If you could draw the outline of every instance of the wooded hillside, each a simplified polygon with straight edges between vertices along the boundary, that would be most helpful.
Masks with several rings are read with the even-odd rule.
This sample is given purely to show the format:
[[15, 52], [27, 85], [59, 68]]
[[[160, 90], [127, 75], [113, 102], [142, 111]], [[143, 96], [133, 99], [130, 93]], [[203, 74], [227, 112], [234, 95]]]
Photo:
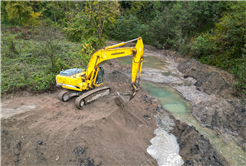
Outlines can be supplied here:
[[1, 89], [2, 93], [6, 93], [24, 89], [36, 91], [41, 91], [53, 89], [55, 82], [55, 75], [62, 69], [74, 67], [85, 67], [92, 53], [96, 50], [105, 46], [106, 40], [114, 40], [123, 41], [132, 39], [141, 36], [146, 44], [153, 45], [160, 49], [172, 49], [184, 55], [192, 57], [202, 62], [217, 66], [232, 73], [238, 77], [239, 81], [235, 83], [240, 92], [246, 93], [246, 2], [242, 1], [237, 2], [223, 1], [216, 2], [212, 1], [207, 2], [203, 1], [194, 2], [140, 1], [84, 1], [80, 2], [70, 1], [1, 1], [1, 53], [2, 71], [1, 75], [2, 83]]

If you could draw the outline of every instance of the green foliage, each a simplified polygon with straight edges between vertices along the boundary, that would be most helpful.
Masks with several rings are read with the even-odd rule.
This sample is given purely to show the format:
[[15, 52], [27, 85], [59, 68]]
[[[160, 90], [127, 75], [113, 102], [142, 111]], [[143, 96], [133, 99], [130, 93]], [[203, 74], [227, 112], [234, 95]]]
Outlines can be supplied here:
[[63, 30], [66, 34], [69, 40], [76, 42], [80, 42], [82, 40], [86, 40], [93, 39], [98, 36], [98, 44], [93, 44], [94, 47], [95, 45], [95, 49], [102, 48], [100, 47], [104, 46], [106, 35], [104, 35], [105, 30], [109, 27], [113, 27], [115, 22], [115, 16], [116, 18], [118, 14], [119, 16], [118, 2], [113, 1], [109, 2], [104, 2], [106, 1], [100, 2], [96, 1], [92, 2], [87, 1], [84, 10], [76, 14], [73, 18], [69, 20], [70, 22], [67, 26], [63, 28]]
[[[72, 43], [67, 41], [63, 38], [57, 37], [52, 40], [52, 46], [48, 44], [49, 34], [45, 29], [39, 29], [39, 34], [36, 34], [33, 38], [28, 40], [24, 40], [21, 38], [17, 38], [18, 34], [14, 35], [7, 31], [2, 31], [1, 36], [1, 93], [10, 93], [16, 91], [23, 90], [34, 91], [38, 92], [43, 91], [50, 90], [55, 88], [55, 76], [63, 69], [67, 69], [77, 67], [85, 67], [88, 63], [85, 63], [81, 57], [80, 51], [82, 46], [77, 43]], [[47, 54], [52, 52], [52, 49], [49, 47], [55, 47], [56, 51], [53, 53], [55, 57], [55, 61], [54, 61], [56, 68], [52, 67], [52, 63], [50, 58]], [[13, 41], [15, 48], [19, 55], [13, 53], [10, 49], [10, 44], [6, 44], [10, 41]], [[58, 34], [53, 34], [53, 36], [59, 36], [59, 32]]]
[[[245, 95], [246, 93], [246, 56], [244, 55], [243, 57], [237, 60], [235, 65], [232, 70], [232, 73], [236, 75], [239, 79], [238, 83], [237, 81], [236, 83], [236, 87], [237, 87], [239, 91], [243, 91]], [[246, 46], [245, 47], [246, 49]]]
[[9, 57], [16, 57], [14, 56], [19, 54], [16, 48], [14, 40], [14, 35], [8, 35], [10, 36], [6, 37], [6, 42], [5, 40], [6, 44], [6, 45], [8, 48]]
[[200, 35], [191, 41], [190, 47], [194, 57], [198, 57], [203, 63], [208, 63], [222, 68], [230, 71], [234, 74], [239, 78], [239, 82], [237, 82], [237, 86], [239, 90], [246, 92], [246, 68], [245, 70], [246, 62], [245, 56], [246, 40], [246, 2], [228, 2], [229, 8], [227, 12], [225, 12], [223, 16], [217, 24], [215, 30], [209, 31], [205, 33]]
[[[164, 5], [164, 6], [160, 3], [154, 4], [154, 10], [156, 11], [156, 15], [150, 24], [150, 32], [152, 32], [152, 36], [156, 43], [160, 43], [162, 45], [166, 48], [173, 48], [179, 50], [185, 51], [188, 40], [189, 37], [194, 35], [194, 34], [202, 32], [207, 29], [207, 30], [214, 26], [214, 20], [218, 20], [219, 13], [222, 9], [224, 7], [223, 2], [204, 2], [175, 2]], [[217, 8], [212, 7], [217, 4]]]
[[4, 22], [5, 24], [8, 23], [9, 20], [8, 19], [6, 8], [7, 2], [1, 1], [1, 21], [2, 25]]
[[194, 39], [193, 37], [191, 40], [192, 44], [190, 44], [190, 49], [192, 50], [193, 56], [201, 58], [202, 57], [207, 56], [208, 51], [210, 51], [212, 47], [210, 42], [206, 40], [206, 35], [202, 34], [200, 35], [196, 38]]
[[[119, 20], [114, 29], [108, 33], [111, 37], [120, 40], [124, 39], [125, 40], [131, 39], [130, 36], [134, 36], [135, 37], [141, 35], [145, 43], [153, 44], [159, 48], [170, 48], [181, 51], [185, 53], [189, 51], [188, 43], [190, 38], [196, 34], [208, 30], [214, 26], [216, 21], [218, 21], [221, 16], [222, 12], [226, 9], [226, 2], [207, 2], [203, 1], [197, 2], [183, 2], [177, 1], [179, 2], [121, 2], [123, 16]], [[149, 8], [145, 9], [146, 6], [150, 6]]]
[[143, 24], [141, 24], [137, 18], [138, 17], [132, 16], [127, 19], [121, 21], [121, 20], [117, 23], [115, 28], [110, 31], [109, 35], [115, 39], [119, 40], [124, 41], [136, 38], [140, 36], [144, 38], [145, 40], [144, 36], [147, 29], [147, 26]]
[[83, 39], [85, 38], [89, 38], [91, 35], [95, 35], [96, 31], [96, 29], [94, 28], [90, 28], [89, 25], [90, 21], [89, 20], [89, 16], [85, 14], [83, 13], [85, 12], [80, 12], [72, 19], [70, 25], [69, 23], [68, 27], [63, 28], [63, 30], [66, 34], [68, 39], [71, 41], [75, 42], [79, 42]]
[[87, 40], [82, 40], [82, 44], [81, 47], [82, 49], [80, 51], [80, 55], [85, 64], [88, 64], [89, 61], [91, 56], [96, 50], [93, 48], [97, 48], [99, 44], [98, 39], [95, 37], [91, 37]]
[[40, 23], [39, 19], [41, 15], [41, 12], [34, 12], [29, 2], [19, 1], [9, 1], [7, 5], [5, 7], [6, 13], [7, 11], [8, 19], [9, 19], [15, 24], [28, 26], [31, 25], [39, 25]]

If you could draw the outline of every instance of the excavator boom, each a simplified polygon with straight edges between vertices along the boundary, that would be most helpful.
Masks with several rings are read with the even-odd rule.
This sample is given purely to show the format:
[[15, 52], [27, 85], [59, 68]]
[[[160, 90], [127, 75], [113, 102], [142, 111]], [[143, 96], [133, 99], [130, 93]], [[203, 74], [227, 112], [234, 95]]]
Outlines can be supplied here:
[[[133, 55], [132, 62], [132, 79], [131, 77], [132, 83], [135, 83], [138, 75], [139, 73], [141, 77], [141, 72], [143, 57], [143, 48], [144, 50], [143, 42], [141, 37], [134, 39], [129, 41], [120, 43], [112, 46], [109, 46], [94, 53], [89, 62], [88, 67], [86, 73], [87, 79], [89, 79], [93, 73], [100, 63], [107, 60], [119, 58], [121, 57]], [[135, 42], [133, 41], [137, 41], [135, 48], [133, 47], [129, 47], [117, 48], [115, 47], [119, 47], [131, 42]]]

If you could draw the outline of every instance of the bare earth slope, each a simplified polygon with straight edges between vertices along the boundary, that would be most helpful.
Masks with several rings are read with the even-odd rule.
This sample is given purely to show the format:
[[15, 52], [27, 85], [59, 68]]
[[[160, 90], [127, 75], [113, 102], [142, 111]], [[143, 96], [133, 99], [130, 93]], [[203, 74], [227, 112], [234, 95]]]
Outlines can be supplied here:
[[[150, 144], [149, 140], [154, 137], [153, 131], [155, 130], [156, 126], [155, 118], [144, 118], [147, 116], [151, 117], [155, 109], [144, 110], [144, 102], [140, 102], [141, 98], [136, 97], [127, 104], [127, 108], [123, 111], [117, 106], [113, 99], [117, 96], [115, 89], [125, 91], [130, 84], [118, 85], [114, 82], [110, 84], [111, 90], [111, 94], [92, 103], [85, 106], [83, 110], [78, 110], [74, 104], [74, 99], [67, 102], [62, 102], [57, 99], [57, 92], [50, 94], [43, 94], [31, 97], [14, 97], [11, 99], [2, 98], [2, 103], [8, 103], [8, 109], [32, 105], [37, 107], [13, 116], [9, 118], [3, 118], [1, 123], [2, 137], [2, 165], [79, 165], [85, 163], [109, 165], [155, 165], [156, 161], [147, 153], [146, 149]], [[146, 95], [146, 92], [140, 91], [137, 95]], [[3, 110], [6, 109], [3, 105]]]
[[[156, 99], [148, 95], [146, 91], [140, 90], [134, 98], [126, 104], [113, 101], [118, 97], [116, 91], [123, 92], [128, 91], [130, 83], [129, 79], [124, 72], [130, 67], [119, 66], [114, 60], [103, 64], [105, 70], [104, 85], [111, 87], [111, 94], [89, 104], [84, 106], [83, 110], [78, 110], [74, 104], [75, 98], [67, 102], [62, 102], [57, 99], [58, 91], [36, 95], [30, 94], [26, 92], [21, 92], [17, 94], [6, 95], [2, 97], [1, 124], [1, 165], [87, 165], [91, 166], [98, 165], [157, 165], [156, 160], [151, 157], [146, 151], [151, 139], [155, 136], [153, 132], [157, 127], [154, 115], [161, 111]], [[171, 132], [176, 136], [180, 147], [180, 154], [186, 165], [193, 165], [206, 163], [208, 160], [211, 165], [229, 165], [222, 156], [218, 155], [212, 144], [193, 128], [186, 124], [176, 120], [173, 116], [176, 125]]]

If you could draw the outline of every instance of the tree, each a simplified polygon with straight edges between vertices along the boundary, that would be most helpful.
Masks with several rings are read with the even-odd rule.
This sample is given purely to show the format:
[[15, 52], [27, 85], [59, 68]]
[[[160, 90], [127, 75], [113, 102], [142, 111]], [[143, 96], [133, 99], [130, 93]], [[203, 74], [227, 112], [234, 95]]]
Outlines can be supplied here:
[[6, 8], [7, 2], [5, 1], [1, 1], [1, 22], [5, 22], [8, 20], [7, 16], [8, 18]]
[[9, 19], [13, 21], [14, 22], [16, 22], [21, 25], [33, 25], [37, 24], [37, 21], [41, 15], [41, 12], [34, 12], [31, 6], [30, 7], [30, 2], [24, 1], [9, 1], [7, 5], [6, 6], [6, 10], [8, 14]]
[[116, 19], [120, 14], [118, 1], [98, 1], [90, 2], [92, 1], [87, 1], [86, 3], [85, 12], [89, 17], [90, 26], [93, 28], [95, 28], [98, 34], [99, 47], [102, 47], [103, 43], [103, 41], [102, 37], [104, 32], [104, 28], [107, 27], [107, 28], [111, 26], [111, 27], [115, 25], [116, 21]]
[[32, 9], [29, 5], [28, 7], [28, 2], [18, 1], [10, 1], [6, 7], [6, 9], [8, 13], [8, 17], [11, 19], [16, 19], [16, 18], [18, 19], [20, 24], [24, 24], [24, 23], [28, 18], [29, 17], [31, 12], [32, 12]]

